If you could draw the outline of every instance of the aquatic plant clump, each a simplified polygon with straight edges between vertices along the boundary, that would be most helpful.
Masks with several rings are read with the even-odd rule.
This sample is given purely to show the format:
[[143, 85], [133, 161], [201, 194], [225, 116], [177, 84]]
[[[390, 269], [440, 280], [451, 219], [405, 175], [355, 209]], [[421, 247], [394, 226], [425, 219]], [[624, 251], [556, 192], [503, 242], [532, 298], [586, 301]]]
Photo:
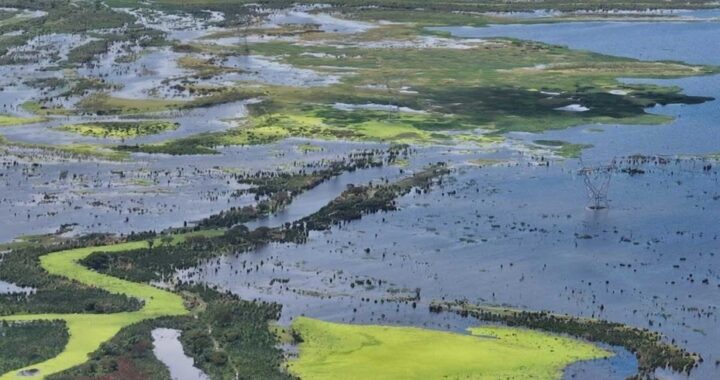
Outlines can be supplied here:
[[4, 115], [0, 115], [0, 127], [18, 126], [20, 125], [40, 123], [45, 121], [46, 119], [42, 117], [20, 117]]
[[158, 134], [176, 129], [180, 126], [176, 123], [161, 121], [153, 121], [127, 122], [121, 121], [119, 122], [109, 122], [89, 124], [75, 124], [63, 126], [58, 129], [63, 131], [80, 134], [79, 135], [106, 138], [114, 138], [121, 139]]
[[698, 354], [691, 353], [673, 344], [665, 342], [663, 336], [657, 332], [636, 328], [618, 323], [594, 319], [580, 318], [543, 312], [535, 312], [496, 307], [487, 307], [474, 305], [463, 302], [435, 302], [430, 307], [431, 312], [439, 312], [448, 311], [486, 321], [499, 322], [512, 326], [517, 326], [579, 337], [592, 341], [624, 347], [636, 355], [639, 363], [639, 372], [636, 378], [643, 378], [658, 369], [665, 368], [670, 368], [678, 372], [688, 373], [703, 360]]
[[290, 362], [290, 371], [301, 378], [310, 379], [335, 379], [341, 372], [346, 379], [429, 379], [452, 378], [475, 379], [529, 378], [548, 380], [560, 378], [563, 368], [576, 361], [608, 357], [610, 353], [587, 343], [572, 339], [523, 329], [500, 327], [478, 327], [469, 329], [469, 335], [407, 327], [338, 324], [300, 317], [293, 322], [292, 328], [301, 341], [299, 359]]

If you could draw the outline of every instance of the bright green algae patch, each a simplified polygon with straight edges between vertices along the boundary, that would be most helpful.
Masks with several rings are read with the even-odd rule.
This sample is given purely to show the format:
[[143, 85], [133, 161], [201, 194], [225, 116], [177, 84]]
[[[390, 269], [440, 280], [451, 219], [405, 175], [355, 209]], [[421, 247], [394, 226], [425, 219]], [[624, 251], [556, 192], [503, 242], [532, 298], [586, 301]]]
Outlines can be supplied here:
[[119, 122], [90, 123], [80, 124], [75, 124], [63, 126], [57, 129], [64, 131], [75, 133], [86, 136], [109, 138], [128, 138], [158, 134], [164, 132], [174, 130], [178, 128], [178, 124], [166, 121], [148, 121], [126, 122]]
[[339, 373], [345, 379], [428, 379], [451, 378], [474, 379], [556, 379], [561, 377], [563, 368], [576, 361], [609, 357], [610, 353], [591, 344], [570, 338], [522, 329], [492, 326], [471, 328], [469, 335], [407, 327], [374, 326], [339, 324], [304, 318], [297, 318], [292, 327], [302, 338], [299, 359], [288, 364], [290, 371], [301, 378], [310, 380], [337, 379]]
[[[148, 241], [140, 241], [107, 246], [82, 248], [56, 252], [41, 257], [41, 267], [51, 274], [61, 276], [85, 284], [98, 287], [111, 293], [125, 295], [139, 299], [145, 303], [139, 311], [108, 314], [29, 314], [0, 317], [0, 321], [18, 322], [44, 320], [49, 321], [60, 320], [65, 322], [69, 332], [70, 338], [67, 345], [61, 354], [49, 360], [5, 373], [0, 380], [25, 378], [19, 375], [19, 371], [37, 369], [42, 377], [63, 371], [86, 362], [89, 354], [97, 350], [103, 342], [108, 341], [123, 328], [144, 320], [168, 316], [179, 316], [189, 314], [180, 295], [144, 284], [127, 281], [99, 273], [82, 266], [79, 262], [95, 252], [119, 253], [148, 247]], [[174, 236], [174, 244], [182, 242], [192, 234]], [[213, 233], [205, 230], [204, 234]]]
[[[465, 143], [479, 145], [498, 143], [503, 141], [502, 136], [476, 134], [472, 133], [473, 126], [464, 125], [450, 117], [427, 113], [386, 112], [365, 110], [344, 111], [328, 106], [315, 105], [284, 112], [265, 114], [244, 120], [241, 127], [222, 132], [206, 133], [161, 143], [136, 146], [119, 146], [120, 151], [136, 151], [148, 153], [191, 154], [214, 153], [217, 146], [248, 145], [256, 145], [276, 142], [289, 137], [302, 137], [321, 140], [375, 141], [414, 144], [452, 144]], [[461, 129], [465, 132], [456, 131], [451, 133], [450, 128]]]
[[21, 117], [5, 115], [0, 115], [0, 127], [13, 126], [38, 123], [46, 121], [45, 117]]

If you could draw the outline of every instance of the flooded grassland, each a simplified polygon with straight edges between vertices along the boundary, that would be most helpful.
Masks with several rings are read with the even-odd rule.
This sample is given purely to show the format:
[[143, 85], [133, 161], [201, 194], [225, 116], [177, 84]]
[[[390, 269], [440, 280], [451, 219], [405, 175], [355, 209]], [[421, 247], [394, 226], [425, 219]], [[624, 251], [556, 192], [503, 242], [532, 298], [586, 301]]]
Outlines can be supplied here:
[[[717, 128], [720, 51], [703, 42], [720, 32], [716, 10], [621, 11], [608, 13], [570, 9], [532, 13], [432, 12], [325, 5], [273, 8], [212, 2], [187, 4], [170, 0], [142, 3], [114, 0], [76, 10], [72, 3], [47, 8], [41, 1], [0, 9], [0, 163], [1, 256], [0, 269], [0, 372], [4, 378], [313, 379], [338, 378], [512, 377], [610, 379], [651, 376], [708, 380], [718, 376], [718, 236], [720, 133]], [[609, 186], [599, 199], [588, 197], [588, 189]]]

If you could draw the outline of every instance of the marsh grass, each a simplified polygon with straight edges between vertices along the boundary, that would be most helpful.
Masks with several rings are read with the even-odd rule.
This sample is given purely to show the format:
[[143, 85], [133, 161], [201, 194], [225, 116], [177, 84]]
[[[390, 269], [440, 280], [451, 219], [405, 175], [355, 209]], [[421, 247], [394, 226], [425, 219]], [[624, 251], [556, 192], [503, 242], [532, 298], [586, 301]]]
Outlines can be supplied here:
[[341, 372], [344, 379], [382, 379], [453, 378], [482, 379], [487, 378], [515, 378], [554, 379], [559, 378], [564, 367], [576, 361], [609, 357], [610, 353], [591, 344], [569, 338], [522, 329], [492, 326], [471, 328], [468, 335], [408, 327], [337, 324], [301, 317], [295, 320], [292, 326], [301, 339], [299, 359], [290, 362], [290, 372], [302, 378], [313, 379], [335, 379]]

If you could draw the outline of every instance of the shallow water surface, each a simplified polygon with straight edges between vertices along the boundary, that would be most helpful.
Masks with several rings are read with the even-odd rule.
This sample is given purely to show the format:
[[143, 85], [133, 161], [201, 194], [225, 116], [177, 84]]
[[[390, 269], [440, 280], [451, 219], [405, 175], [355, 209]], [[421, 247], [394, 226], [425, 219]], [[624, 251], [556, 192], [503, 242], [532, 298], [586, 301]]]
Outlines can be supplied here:
[[171, 329], [163, 328], [159, 328], [152, 331], [153, 343], [154, 345], [153, 352], [157, 358], [167, 366], [173, 380], [207, 380], [210, 378], [194, 365], [194, 360], [186, 355], [183, 350], [183, 346], [179, 340], [182, 331]]
[[[720, 44], [713, 43], [720, 35], [720, 22], [575, 22], [563, 23], [494, 25], [487, 27], [446, 27], [433, 29], [451, 32], [455, 36], [473, 38], [508, 37], [532, 40], [613, 55], [646, 60], [673, 60], [697, 64], [720, 65]], [[559, 131], [551, 131], [541, 134], [510, 134], [516, 138], [528, 141], [539, 139], [563, 140], [575, 143], [592, 144], [594, 148], [587, 150], [583, 157], [592, 161], [610, 161], [613, 157], [634, 154], [667, 155], [711, 154], [720, 151], [720, 129], [716, 121], [720, 118], [720, 75], [667, 80], [639, 79], [624, 79], [627, 83], [640, 82], [679, 86], [688, 94], [715, 98], [715, 100], [698, 105], [669, 105], [652, 107], [648, 112], [672, 116], [676, 118], [670, 124], [655, 126], [586, 125]], [[695, 15], [712, 15], [719, 11], [695, 11]]]
[[[410, 325], [460, 331], [479, 323], [453, 314], [429, 314], [428, 307], [431, 301], [463, 299], [470, 302], [558, 312], [610, 320], [659, 331], [682, 346], [703, 356], [704, 362], [690, 377], [697, 380], [720, 378], [715, 362], [720, 359], [717, 292], [720, 284], [717, 218], [720, 202], [718, 164], [695, 156], [720, 152], [720, 104], [718, 100], [691, 106], [671, 105], [654, 107], [650, 112], [675, 116], [677, 120], [662, 126], [587, 125], [541, 134], [509, 134], [509, 142], [494, 153], [471, 147], [421, 147], [403, 172], [397, 167], [362, 170], [341, 175], [297, 197], [287, 209], [248, 226], [279, 226], [315, 212], [347, 187], [383, 179], [394, 180], [431, 162], [448, 161], [455, 171], [430, 193], [411, 193], [398, 200], [399, 211], [374, 214], [324, 232], [313, 232], [306, 244], [273, 244], [249, 254], [235, 253], [178, 273], [177, 278], [219, 286], [247, 299], [260, 299], [283, 304], [282, 324], [299, 315], [340, 322]], [[95, 232], [125, 233], [179, 226], [231, 207], [253, 204], [253, 196], [232, 194], [246, 188], [234, 181], [232, 173], [300, 167], [303, 162], [337, 159], [356, 149], [387, 147], [383, 144], [310, 141], [323, 150], [307, 153], [297, 148], [309, 140], [292, 139], [265, 146], [225, 148], [216, 156], [134, 155], [132, 163], [43, 159], [35, 150], [9, 150], [3, 162], [3, 180], [0, 184], [0, 213], [9, 217], [0, 230], [0, 241], [8, 241], [22, 234], [54, 232], [64, 223], [71, 234]], [[681, 60], [696, 64], [720, 65], [720, 22], [591, 22], [439, 28], [464, 38], [508, 37], [529, 39], [631, 58]], [[177, 54], [168, 49], [154, 49], [134, 63], [107, 68], [84, 68], [86, 73], [127, 85], [115, 91], [115, 96], [144, 97], [187, 73], [176, 66]], [[300, 86], [320, 86], [336, 82], [339, 77], [296, 68], [265, 57], [237, 55], [222, 64], [244, 71], [212, 79]], [[222, 120], [245, 116], [247, 101], [162, 116], [181, 124], [177, 131], [134, 139], [127, 143], [151, 142], [229, 128], [233, 124]], [[610, 163], [614, 158], [619, 165], [611, 180], [609, 210], [589, 212], [585, 186], [577, 172], [585, 163]], [[633, 354], [615, 347], [613, 359], [572, 364], [565, 374], [565, 378], [624, 379], [638, 366]], [[205, 379], [182, 350], [176, 330], [153, 330], [158, 358], [167, 363], [174, 378]], [[552, 161], [549, 167], [541, 166], [518, 144], [538, 139], [553, 139], [594, 145], [583, 153], [583, 160]], [[49, 143], [91, 142], [114, 143], [104, 139], [83, 138], [47, 129], [66, 122], [108, 119], [77, 117], [31, 126], [4, 128], [1, 133], [19, 141]], [[184, 15], [147, 14], [145, 20], [185, 42], [213, 31], [204, 23], [194, 23]], [[333, 32], [355, 32], [365, 25], [297, 10], [279, 13], [270, 20], [276, 25], [312, 23]], [[687, 94], [720, 97], [720, 75], [647, 82], [681, 86]], [[15, 113], [19, 104], [39, 93], [20, 84], [0, 93], [0, 102]], [[37, 72], [40, 67], [2, 67], [8, 85], [21, 76], [54, 75]], [[635, 153], [687, 157], [670, 161], [635, 162], [618, 159]], [[79, 41], [71, 36], [44, 39], [48, 46], [62, 45], [63, 50]], [[719, 11], [690, 11], [677, 14], [711, 20]], [[504, 163], [480, 168], [472, 159], [500, 158]], [[446, 39], [429, 37], [423, 41], [447, 48]], [[467, 40], [450, 48], [468, 48], [478, 40]], [[12, 285], [0, 282], [0, 291], [15, 291]], [[567, 111], [582, 111], [581, 104]]]
[[607, 54], [647, 60], [674, 60], [698, 64], [719, 64], [720, 44], [713, 43], [720, 34], [720, 22], [567, 22], [569, 23], [492, 25], [488, 27], [439, 27], [430, 29], [450, 32], [457, 37], [480, 38], [505, 37], [536, 41]]
[[[463, 299], [476, 303], [510, 305], [531, 310], [545, 310], [606, 319], [658, 330], [706, 359], [693, 378], [703, 379], [715, 372], [714, 359], [720, 357], [716, 322], [718, 276], [717, 229], [714, 222], [718, 205], [718, 171], [703, 172], [701, 163], [689, 161], [663, 166], [641, 166], [647, 173], [636, 177], [620, 173], [612, 180], [611, 208], [603, 213], [588, 212], [584, 184], [574, 173], [579, 166], [577, 162], [550, 168], [518, 166], [462, 170], [429, 194], [404, 196], [398, 212], [375, 214], [325, 233], [313, 233], [306, 245], [275, 244], [248, 255], [230, 256], [210, 262], [194, 270], [182, 272], [179, 277], [217, 285], [246, 298], [282, 302], [284, 322], [299, 314], [343, 322], [407, 324], [461, 329], [462, 323], [427, 314], [429, 301]], [[628, 375], [626, 361], [607, 369], [609, 378], [621, 379]]]

